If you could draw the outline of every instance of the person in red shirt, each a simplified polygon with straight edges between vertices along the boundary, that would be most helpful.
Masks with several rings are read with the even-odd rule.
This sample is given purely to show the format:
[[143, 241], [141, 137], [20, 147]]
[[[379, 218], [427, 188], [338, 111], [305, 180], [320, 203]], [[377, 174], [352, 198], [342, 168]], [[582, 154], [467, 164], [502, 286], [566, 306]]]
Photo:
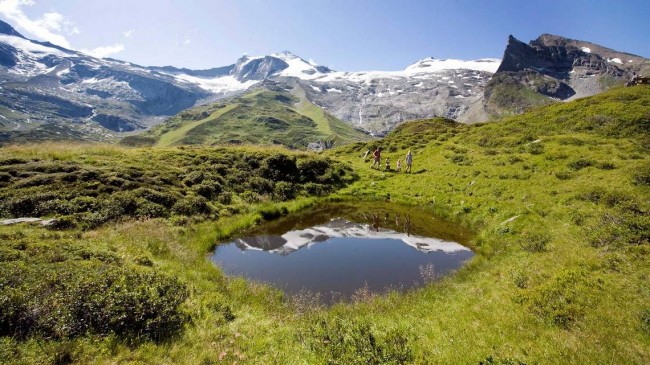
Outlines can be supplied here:
[[371, 168], [377, 165], [377, 169], [380, 169], [381, 157], [381, 150], [380, 148], [376, 148], [376, 149], [373, 153], [374, 161], [372, 165], [370, 166]]

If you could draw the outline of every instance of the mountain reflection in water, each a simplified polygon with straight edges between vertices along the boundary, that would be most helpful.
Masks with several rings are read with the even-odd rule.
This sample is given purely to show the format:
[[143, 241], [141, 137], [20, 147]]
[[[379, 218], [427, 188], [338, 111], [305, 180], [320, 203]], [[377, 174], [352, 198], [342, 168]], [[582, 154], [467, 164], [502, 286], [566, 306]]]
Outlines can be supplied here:
[[[285, 256], [300, 249], [320, 242], [324, 242], [331, 238], [342, 238], [391, 239], [398, 240], [422, 252], [428, 252], [439, 251], [449, 253], [460, 251], [471, 251], [467, 248], [457, 243], [436, 238], [411, 235], [408, 229], [404, 232], [399, 232], [389, 229], [380, 227], [378, 223], [379, 217], [372, 216], [373, 224], [356, 223], [340, 218], [336, 218], [325, 224], [304, 229], [290, 231], [282, 235], [261, 235], [236, 239], [234, 243], [242, 250], [262, 250], [280, 254]], [[403, 221], [407, 222], [411, 219], [405, 218]], [[410, 223], [404, 223], [407, 228]]]

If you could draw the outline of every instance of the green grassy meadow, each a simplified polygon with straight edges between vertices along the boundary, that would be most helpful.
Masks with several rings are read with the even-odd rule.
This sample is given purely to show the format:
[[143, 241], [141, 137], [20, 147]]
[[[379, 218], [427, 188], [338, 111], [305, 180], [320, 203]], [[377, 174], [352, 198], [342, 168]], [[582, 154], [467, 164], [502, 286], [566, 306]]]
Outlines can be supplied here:
[[255, 145], [279, 145], [291, 148], [305, 148], [311, 142], [325, 141], [337, 146], [360, 141], [367, 141], [371, 137], [328, 114], [308, 100], [301, 86], [297, 85], [289, 90], [271, 86], [262, 87], [245, 95], [194, 108], [178, 114], [162, 124], [139, 136], [125, 138], [122, 144], [154, 144], [161, 147], [177, 145], [238, 145], [242, 144]]
[[[0, 160], [0, 217], [24, 216], [60, 217], [61, 225], [49, 228], [23, 225], [0, 226], [0, 362], [15, 364], [446, 364], [642, 364], [650, 363], [650, 91], [647, 87], [613, 89], [601, 95], [542, 107], [491, 123], [467, 126], [443, 118], [405, 123], [382, 140], [354, 143], [319, 154], [256, 147], [170, 147], [130, 148], [108, 145], [40, 145], [3, 147]], [[475, 234], [471, 246], [478, 254], [455, 274], [405, 294], [360, 292], [353, 302], [326, 308], [312, 297], [289, 297], [267, 286], [226, 277], [206, 257], [215, 245], [258, 223], [302, 210], [325, 200], [381, 200], [427, 210], [435, 216], [465, 225]], [[393, 167], [411, 149], [415, 160], [410, 174], [371, 169], [362, 154], [380, 146]]]

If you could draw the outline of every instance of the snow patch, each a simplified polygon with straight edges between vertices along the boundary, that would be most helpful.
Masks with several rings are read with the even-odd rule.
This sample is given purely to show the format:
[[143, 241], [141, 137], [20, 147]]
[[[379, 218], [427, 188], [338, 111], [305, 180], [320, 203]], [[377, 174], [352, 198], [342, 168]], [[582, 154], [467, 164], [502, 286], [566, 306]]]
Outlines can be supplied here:
[[330, 88], [326, 89], [327, 92], [331, 92], [342, 93], [343, 91], [339, 89], [335, 88]]
[[82, 84], [94, 84], [100, 82], [100, 81], [101, 80], [94, 77], [93, 78], [82, 80]]
[[582, 51], [586, 53], [591, 53], [591, 49], [587, 47], [582, 47]]
[[[312, 80], [320, 82], [326, 82], [341, 79], [353, 82], [364, 82], [369, 83], [373, 80], [380, 79], [393, 79], [397, 80], [405, 78], [424, 79], [430, 79], [432, 75], [451, 70], [464, 69], [494, 73], [499, 67], [501, 60], [497, 59], [481, 59], [473, 61], [467, 61], [451, 59], [441, 60], [431, 58], [427, 58], [407, 67], [401, 71], [373, 71], [351, 72], [331, 72], [318, 77], [311, 78]], [[446, 80], [450, 77], [442, 77]], [[480, 79], [481, 76], [474, 76]]]
[[197, 85], [203, 89], [217, 93], [223, 93], [234, 92], [244, 90], [260, 82], [256, 80], [250, 80], [245, 82], [241, 82], [232, 76], [224, 76], [210, 79], [197, 77], [185, 74], [175, 75], [177, 79]]
[[24, 52], [28, 53], [39, 54], [39, 57], [45, 54], [50, 54], [55, 55], [61, 57], [65, 57], [75, 55], [72, 53], [64, 52], [52, 47], [49, 47], [34, 43], [26, 39], [14, 36], [4, 35], [0, 35], [0, 42], [8, 44]]
[[288, 67], [280, 72], [278, 76], [291, 77], [295, 77], [306, 80], [311, 80], [323, 77], [327, 73], [323, 73], [317, 70], [314, 63], [308, 62], [297, 56], [286, 51], [281, 53], [273, 54], [271, 56], [282, 60], [288, 64]]
[[606, 60], [610, 63], [612, 63], [623, 64], [623, 63], [620, 58], [615, 58], [609, 59], [609, 58]]

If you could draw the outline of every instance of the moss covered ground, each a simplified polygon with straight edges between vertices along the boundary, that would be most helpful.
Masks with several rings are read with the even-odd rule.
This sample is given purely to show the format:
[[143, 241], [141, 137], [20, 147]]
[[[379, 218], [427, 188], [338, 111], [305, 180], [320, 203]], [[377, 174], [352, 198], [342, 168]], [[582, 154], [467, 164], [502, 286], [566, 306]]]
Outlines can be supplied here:
[[[1, 227], [0, 357], [5, 363], [30, 364], [34, 363], [341, 364], [427, 363], [510, 364], [565, 363], [586, 364], [642, 364], [650, 362], [650, 142], [650, 89], [640, 87], [615, 89], [599, 96], [534, 109], [523, 115], [481, 125], [466, 126], [442, 119], [406, 123], [382, 140], [348, 145], [321, 156], [266, 149], [129, 149], [111, 146], [72, 147], [59, 145], [3, 148], [0, 176], [4, 218], [17, 215], [9, 202], [27, 195], [28, 191], [69, 184], [63, 176], [80, 175], [69, 187], [80, 194], [92, 190], [81, 177], [84, 171], [95, 171], [98, 188], [110, 186], [110, 176], [134, 183], [132, 200], [145, 206], [152, 202], [137, 189], [163, 190], [177, 199], [156, 218], [135, 213], [88, 226], [85, 219], [124, 191], [125, 182], [109, 194], [82, 195], [95, 204], [69, 213], [53, 211], [41, 215], [64, 216], [71, 226], [57, 229], [18, 225]], [[393, 293], [360, 295], [355, 302], [326, 308], [310, 298], [291, 298], [269, 287], [223, 276], [205, 257], [215, 244], [260, 221], [303, 209], [322, 200], [390, 200], [391, 204], [415, 205], [440, 217], [461, 223], [473, 230], [476, 257], [454, 275], [405, 294]], [[232, 171], [222, 174], [212, 167], [219, 162], [194, 163], [224, 154], [243, 162], [251, 154], [266, 163], [249, 169], [242, 183], [228, 183]], [[363, 154], [379, 145], [393, 165], [411, 149], [415, 160], [412, 174], [371, 169]], [[219, 201], [219, 195], [202, 196], [191, 181], [196, 169], [230, 195], [230, 201]], [[18, 322], [6, 313], [19, 313], [26, 306], [43, 319], [33, 331], [19, 332], [14, 325], [35, 322]], [[203, 196], [206, 212], [174, 210], [174, 204]], [[283, 166], [292, 166], [293, 157], [302, 178], [279, 185]], [[78, 320], [85, 309], [104, 316], [98, 327]], [[105, 298], [134, 305], [136, 316], [127, 316]], [[78, 167], [69, 171], [40, 171], [53, 164]], [[50, 301], [46, 307], [26, 298], [27, 291]], [[48, 312], [46, 308], [59, 308], [69, 321]], [[60, 303], [75, 302], [76, 313]], [[154, 180], [169, 173], [169, 182]], [[133, 324], [120, 327], [119, 317]], [[79, 284], [67, 277], [79, 273]], [[128, 170], [141, 171], [140, 181]], [[43, 267], [40, 275], [30, 267]], [[72, 204], [75, 198], [59, 197]]]

